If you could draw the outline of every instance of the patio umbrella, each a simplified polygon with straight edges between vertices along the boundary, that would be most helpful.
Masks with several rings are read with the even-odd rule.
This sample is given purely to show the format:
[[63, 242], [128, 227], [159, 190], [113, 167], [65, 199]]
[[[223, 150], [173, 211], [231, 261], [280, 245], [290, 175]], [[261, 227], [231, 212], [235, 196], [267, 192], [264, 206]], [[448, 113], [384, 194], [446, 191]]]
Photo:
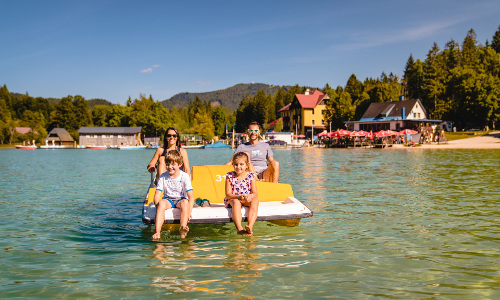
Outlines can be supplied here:
[[392, 130], [387, 130], [388, 134], [389, 132], [391, 136], [396, 135], [400, 135], [400, 133]]
[[322, 132], [317, 135], [317, 136], [321, 137], [325, 137], [329, 135], [328, 134], [327, 132]]
[[409, 134], [416, 134], [419, 132], [414, 130], [409, 129], [405, 129], [401, 131], [400, 130], [400, 134], [404, 135]]
[[343, 129], [341, 129], [336, 131], [330, 136], [340, 137], [349, 136], [351, 132], [347, 130]]
[[369, 136], [370, 134], [371, 133], [361, 130], [359, 131], [352, 131], [350, 134], [350, 136], [355, 137], [360, 137]]
[[379, 131], [374, 133], [374, 136], [377, 137], [383, 137], [392, 136], [392, 133], [388, 131], [382, 130]]

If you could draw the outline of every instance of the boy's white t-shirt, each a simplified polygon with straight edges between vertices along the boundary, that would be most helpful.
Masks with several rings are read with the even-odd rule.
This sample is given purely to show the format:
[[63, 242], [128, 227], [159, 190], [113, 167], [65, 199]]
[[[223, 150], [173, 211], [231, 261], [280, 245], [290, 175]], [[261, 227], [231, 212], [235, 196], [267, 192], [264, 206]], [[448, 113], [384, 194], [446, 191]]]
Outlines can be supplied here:
[[164, 191], [163, 198], [175, 199], [180, 198], [187, 198], [187, 192], [193, 190], [190, 178], [188, 174], [180, 170], [180, 174], [176, 178], [172, 178], [168, 172], [164, 172], [159, 178], [156, 190], [160, 191]]

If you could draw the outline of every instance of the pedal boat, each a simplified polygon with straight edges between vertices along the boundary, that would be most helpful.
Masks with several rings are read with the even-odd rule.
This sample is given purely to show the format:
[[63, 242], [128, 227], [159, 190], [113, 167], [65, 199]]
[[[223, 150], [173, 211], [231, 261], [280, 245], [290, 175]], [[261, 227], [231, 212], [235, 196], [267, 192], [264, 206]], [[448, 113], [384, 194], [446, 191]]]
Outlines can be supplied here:
[[[229, 165], [210, 165], [208, 166], [192, 166], [192, 184], [195, 199], [205, 199], [209, 201], [210, 206], [194, 206], [189, 224], [201, 224], [224, 223], [232, 222], [232, 208], [226, 208], [223, 202], [225, 195], [225, 175], [234, 168]], [[298, 200], [294, 197], [291, 185], [282, 183], [275, 183], [263, 182], [257, 181], [257, 186], [259, 205], [257, 221], [269, 221], [276, 224], [286, 226], [297, 226], [302, 218], [307, 218], [312, 216], [313, 212]], [[154, 202], [154, 196], [156, 187], [152, 181], [143, 205], [142, 219], [145, 224], [155, 224], [156, 209]], [[164, 225], [179, 224], [180, 220], [180, 208], [166, 209]], [[243, 221], [247, 221], [248, 211], [248, 207], [241, 207]]]

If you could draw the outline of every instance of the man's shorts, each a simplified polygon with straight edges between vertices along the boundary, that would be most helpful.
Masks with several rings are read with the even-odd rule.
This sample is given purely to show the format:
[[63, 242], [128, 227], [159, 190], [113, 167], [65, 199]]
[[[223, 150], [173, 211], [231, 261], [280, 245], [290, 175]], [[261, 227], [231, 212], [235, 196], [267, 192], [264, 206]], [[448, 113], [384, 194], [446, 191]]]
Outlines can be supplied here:
[[254, 166], [255, 171], [257, 175], [258, 180], [259, 179], [263, 179], [263, 174], [267, 169], [269, 167], [262, 167]]

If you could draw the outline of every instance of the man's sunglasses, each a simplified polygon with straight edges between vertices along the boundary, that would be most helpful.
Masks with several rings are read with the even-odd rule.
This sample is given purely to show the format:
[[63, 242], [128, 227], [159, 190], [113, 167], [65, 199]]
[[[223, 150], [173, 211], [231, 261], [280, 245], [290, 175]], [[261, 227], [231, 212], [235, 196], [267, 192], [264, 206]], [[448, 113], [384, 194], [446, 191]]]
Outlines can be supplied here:
[[261, 130], [257, 129], [248, 129], [248, 132], [253, 132], [257, 133]]
[[168, 138], [172, 137], [177, 138], [177, 135], [175, 134], [167, 134], [166, 137]]

